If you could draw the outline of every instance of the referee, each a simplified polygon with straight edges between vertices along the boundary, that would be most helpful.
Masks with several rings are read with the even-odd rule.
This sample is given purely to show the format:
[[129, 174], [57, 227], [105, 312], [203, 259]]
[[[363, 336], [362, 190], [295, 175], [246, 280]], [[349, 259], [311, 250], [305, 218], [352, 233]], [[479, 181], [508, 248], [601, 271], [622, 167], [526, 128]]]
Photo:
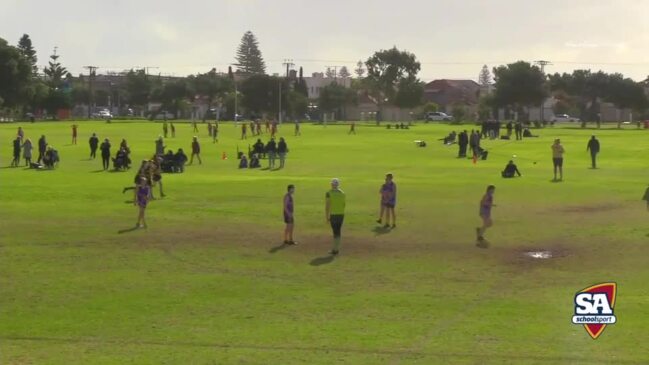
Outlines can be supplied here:
[[333, 233], [334, 243], [333, 248], [330, 253], [332, 255], [338, 255], [341, 241], [341, 230], [344, 218], [345, 202], [345, 193], [339, 189], [340, 181], [335, 177], [331, 182], [331, 189], [326, 194], [326, 203], [325, 208], [326, 220], [330, 223]]

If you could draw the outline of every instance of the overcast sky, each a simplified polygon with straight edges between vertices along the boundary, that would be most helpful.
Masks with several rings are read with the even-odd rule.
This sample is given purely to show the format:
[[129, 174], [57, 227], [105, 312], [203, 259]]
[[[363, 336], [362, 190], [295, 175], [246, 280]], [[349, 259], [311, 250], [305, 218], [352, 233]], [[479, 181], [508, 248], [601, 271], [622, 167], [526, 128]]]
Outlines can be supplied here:
[[84, 71], [82, 66], [97, 65], [100, 73], [146, 66], [160, 68], [150, 69], [151, 73], [183, 75], [207, 71], [213, 67], [224, 72], [233, 61], [236, 49], [244, 32], [250, 30], [257, 36], [269, 73], [281, 72], [283, 59], [293, 59], [296, 66], [303, 66], [306, 74], [324, 70], [326, 66], [346, 66], [351, 70], [359, 59], [366, 60], [374, 51], [394, 46], [414, 53], [422, 64], [420, 78], [427, 81], [438, 78], [463, 78], [476, 79], [483, 64], [491, 67], [519, 60], [548, 60], [554, 64], [546, 67], [546, 72], [569, 72], [577, 68], [618, 72], [638, 80], [646, 78], [649, 72], [649, 1], [645, 0], [474, 0], [375, 0], [371, 1], [349, 0], [100, 0], [0, 0], [0, 37], [15, 45], [23, 33], [29, 34], [38, 53], [39, 64], [44, 65], [56, 45], [62, 62], [74, 75]]

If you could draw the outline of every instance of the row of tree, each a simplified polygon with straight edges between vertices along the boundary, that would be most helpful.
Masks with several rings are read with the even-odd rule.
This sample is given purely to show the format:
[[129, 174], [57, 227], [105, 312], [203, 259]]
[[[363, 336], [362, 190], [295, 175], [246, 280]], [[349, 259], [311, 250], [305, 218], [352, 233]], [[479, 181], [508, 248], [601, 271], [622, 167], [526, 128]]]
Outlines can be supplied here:
[[[484, 115], [489, 115], [492, 109], [509, 108], [525, 116], [525, 110], [530, 107], [540, 106], [551, 95], [556, 101], [554, 108], [555, 114], [569, 114], [580, 117], [583, 121], [597, 121], [600, 117], [600, 110], [602, 102], [608, 102], [620, 109], [632, 109], [637, 115], [644, 116], [649, 108], [649, 102], [646, 91], [649, 79], [639, 83], [618, 73], [608, 74], [602, 71], [594, 72], [587, 70], [576, 70], [571, 73], [545, 75], [540, 68], [527, 62], [521, 61], [504, 66], [493, 68], [494, 92], [481, 98], [480, 113]], [[480, 82], [484, 85], [489, 83], [491, 76], [485, 66], [480, 75]]]
[[[166, 78], [150, 75], [144, 70], [130, 70], [126, 75], [126, 82], [119, 85], [118, 91], [121, 104], [142, 108], [150, 102], [160, 103], [162, 108], [175, 114], [187, 108], [195, 98], [202, 98], [210, 109], [214, 106], [224, 107], [231, 118], [237, 108], [251, 115], [277, 115], [280, 107], [289, 117], [300, 117], [311, 109], [343, 115], [347, 106], [357, 103], [359, 95], [365, 95], [376, 103], [380, 111], [387, 105], [403, 108], [415, 108], [422, 105], [424, 85], [418, 78], [421, 65], [413, 53], [393, 48], [376, 52], [364, 62], [358, 61], [351, 89], [335, 82], [322, 88], [316, 104], [309, 100], [307, 86], [300, 67], [297, 78], [269, 76], [256, 37], [250, 32], [245, 32], [236, 54], [237, 77], [230, 67], [227, 74], [219, 74], [214, 68], [208, 72], [181, 78]], [[618, 74], [577, 70], [572, 73], [545, 75], [540, 68], [527, 62], [519, 62], [493, 68], [493, 78], [487, 66], [483, 67], [479, 80], [485, 86], [490, 86], [493, 80], [493, 92], [480, 97], [479, 113], [481, 118], [488, 118], [494, 110], [504, 108], [516, 111], [524, 117], [527, 108], [540, 105], [551, 95], [557, 100], [555, 112], [573, 114], [585, 120], [596, 120], [601, 102], [611, 102], [619, 108], [629, 108], [642, 114], [649, 106], [643, 83], [637, 83]], [[15, 47], [0, 38], [0, 107], [24, 112], [45, 109], [51, 112], [78, 104], [106, 103], [107, 92], [90, 90], [89, 83], [72, 77], [61, 64], [56, 49], [50, 57], [48, 65], [39, 73], [36, 53], [28, 35], [24, 35]], [[347, 79], [351, 76], [346, 68], [328, 70], [328, 77]]]

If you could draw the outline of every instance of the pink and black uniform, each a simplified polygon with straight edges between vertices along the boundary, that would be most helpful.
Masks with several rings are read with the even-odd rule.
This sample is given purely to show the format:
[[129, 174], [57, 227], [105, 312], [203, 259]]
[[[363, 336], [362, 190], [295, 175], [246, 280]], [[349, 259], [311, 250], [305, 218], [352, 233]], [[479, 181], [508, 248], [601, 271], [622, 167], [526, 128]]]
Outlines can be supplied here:
[[493, 195], [489, 193], [486, 193], [481, 202], [479, 216], [485, 218], [490, 218], [492, 204], [493, 202]]
[[150, 190], [149, 186], [146, 185], [142, 186], [141, 185], [137, 187], [136, 197], [137, 201], [137, 204], [139, 207], [146, 208], [148, 200]]
[[381, 191], [381, 204], [387, 207], [394, 208], [396, 205], [396, 184], [391, 181], [390, 182], [384, 183], [381, 188], [380, 193]]
[[293, 214], [294, 210], [293, 198], [291, 194], [287, 193], [284, 197], [284, 208], [283, 212], [284, 216], [284, 221], [287, 225], [294, 222]]

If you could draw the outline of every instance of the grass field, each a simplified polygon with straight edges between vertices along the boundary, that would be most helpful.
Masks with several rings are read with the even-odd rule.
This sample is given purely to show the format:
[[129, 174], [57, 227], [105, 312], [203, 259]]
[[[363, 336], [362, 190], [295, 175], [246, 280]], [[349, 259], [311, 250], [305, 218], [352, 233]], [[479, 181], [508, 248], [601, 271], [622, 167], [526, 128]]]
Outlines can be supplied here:
[[[596, 130], [601, 143], [600, 169], [592, 170], [585, 144], [593, 131], [559, 126], [536, 131], [541, 137], [522, 141], [482, 141], [490, 153], [488, 161], [457, 160], [457, 146], [446, 147], [436, 140], [459, 126], [419, 124], [406, 131], [359, 125], [357, 135], [347, 135], [347, 127], [303, 125], [301, 137], [293, 137], [292, 125], [279, 128], [291, 149], [285, 170], [237, 170], [236, 148], [247, 149], [247, 142], [238, 141], [239, 129], [231, 124], [221, 124], [219, 144], [209, 142], [205, 125], [200, 125], [203, 165], [188, 166], [184, 174], [163, 175], [166, 198], [152, 202], [147, 210], [149, 229], [118, 233], [133, 226], [137, 212], [121, 189], [132, 184], [134, 172], [102, 172], [100, 160], [89, 161], [87, 139], [92, 131], [118, 145], [122, 137], [130, 142], [134, 162], [152, 155], [161, 124], [79, 122], [79, 145], [70, 145], [70, 122], [23, 124], [26, 134], [35, 143], [42, 133], [59, 151], [62, 161], [54, 172], [8, 167], [17, 124], [0, 125], [0, 346], [0, 364], [622, 364], [649, 364], [649, 276], [648, 255], [649, 213], [640, 199], [649, 181], [647, 130]], [[598, 340], [592, 340], [581, 326], [571, 324], [574, 294], [580, 289], [604, 281], [618, 282], [617, 324], [608, 327]], [[340, 178], [348, 199], [341, 255], [330, 258], [331, 234], [324, 218], [324, 196], [332, 177]], [[386, 172], [393, 172], [399, 189], [396, 229], [388, 232], [377, 230], [378, 190]], [[489, 249], [475, 247], [478, 202], [489, 183], [496, 184], [494, 226], [487, 234]], [[281, 199], [288, 183], [296, 184], [296, 247], [282, 247]], [[558, 136], [566, 147], [564, 182], [552, 183], [550, 144]], [[177, 123], [177, 138], [165, 140], [168, 147], [190, 150], [191, 126]], [[498, 174], [514, 153], [523, 178], [504, 180]], [[527, 258], [525, 251], [550, 249], [555, 257], [545, 260]], [[427, 148], [415, 148], [415, 139], [427, 140]], [[221, 161], [224, 150], [230, 158]]]

